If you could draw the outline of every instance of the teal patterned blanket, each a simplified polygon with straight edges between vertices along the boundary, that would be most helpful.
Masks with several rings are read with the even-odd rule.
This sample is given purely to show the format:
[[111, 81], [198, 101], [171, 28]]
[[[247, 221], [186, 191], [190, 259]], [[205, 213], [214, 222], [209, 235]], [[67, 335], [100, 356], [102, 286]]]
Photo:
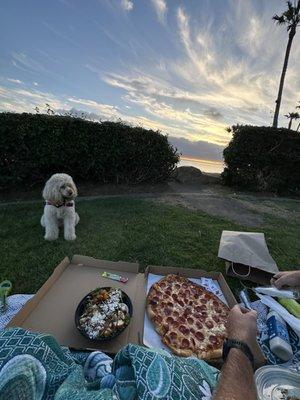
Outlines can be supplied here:
[[150, 400], [154, 399], [185, 400], [189, 399], [206, 400], [211, 399], [213, 390], [217, 383], [219, 371], [209, 366], [204, 362], [194, 358], [181, 358], [172, 356], [166, 352], [150, 350], [143, 347], [129, 344], [118, 353], [114, 360], [100, 352], [94, 352], [85, 357], [81, 356], [81, 362], [75, 359], [68, 349], [60, 347], [51, 335], [33, 333], [19, 328], [14, 328], [0, 332], [0, 400], [43, 400], [47, 399], [64, 400]]

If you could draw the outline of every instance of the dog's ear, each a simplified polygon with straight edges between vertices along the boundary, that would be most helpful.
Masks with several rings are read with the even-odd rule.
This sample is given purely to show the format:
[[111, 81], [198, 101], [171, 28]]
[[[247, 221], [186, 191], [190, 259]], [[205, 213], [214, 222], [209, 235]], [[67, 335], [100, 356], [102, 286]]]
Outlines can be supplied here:
[[77, 197], [78, 195], [78, 191], [76, 186], [73, 180], [72, 181], [72, 186], [74, 193], [74, 197]]
[[59, 189], [60, 189], [60, 186], [58, 181], [50, 178], [46, 183], [42, 193], [42, 195], [45, 200], [51, 200], [55, 202], [63, 201], [62, 200], [62, 196]]

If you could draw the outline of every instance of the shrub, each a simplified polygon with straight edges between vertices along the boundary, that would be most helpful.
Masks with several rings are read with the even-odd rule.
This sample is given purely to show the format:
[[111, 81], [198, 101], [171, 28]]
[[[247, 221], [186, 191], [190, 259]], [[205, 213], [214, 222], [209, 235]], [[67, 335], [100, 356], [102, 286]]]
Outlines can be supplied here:
[[283, 128], [278, 129], [270, 127], [244, 126], [237, 125], [232, 127], [233, 136], [227, 148], [225, 148], [223, 153], [226, 166], [222, 175], [223, 181], [228, 185], [237, 186], [253, 190], [279, 192], [290, 191], [288, 192], [299, 193], [300, 185], [300, 133]]
[[141, 127], [132, 127], [120, 122], [93, 122], [68, 116], [54, 116], [42, 114], [14, 113], [0, 113], [0, 189], [6, 189], [27, 184], [32, 185], [43, 182], [52, 174], [58, 172], [70, 173], [76, 181], [85, 180], [106, 183], [110, 182], [135, 184], [143, 182], [154, 182], [166, 180], [171, 174], [179, 160], [177, 150], [170, 145], [166, 136], [157, 131], [147, 130]]

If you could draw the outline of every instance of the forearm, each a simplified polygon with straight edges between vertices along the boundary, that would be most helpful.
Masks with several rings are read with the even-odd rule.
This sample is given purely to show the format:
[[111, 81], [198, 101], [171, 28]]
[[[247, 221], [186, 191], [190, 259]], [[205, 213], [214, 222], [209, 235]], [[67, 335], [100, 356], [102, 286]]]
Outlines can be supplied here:
[[247, 357], [241, 350], [232, 348], [229, 353], [226, 362], [221, 371], [221, 377], [216, 391], [213, 400], [256, 400], [257, 398], [252, 365]]

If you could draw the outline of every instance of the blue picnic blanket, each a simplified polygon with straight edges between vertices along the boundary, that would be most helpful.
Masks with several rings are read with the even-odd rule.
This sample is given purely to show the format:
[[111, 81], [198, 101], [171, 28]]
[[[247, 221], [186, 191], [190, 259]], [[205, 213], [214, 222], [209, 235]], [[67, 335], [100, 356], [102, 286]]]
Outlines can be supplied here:
[[199, 359], [175, 357], [164, 351], [157, 351], [130, 344], [123, 348], [116, 356], [114, 360], [100, 352], [93, 352], [86, 358], [83, 365], [76, 362], [69, 350], [58, 345], [51, 335], [34, 333], [18, 328], [12, 328], [0, 331], [0, 400], [14, 399], [23, 400], [133, 400], [145, 400], [164, 399], [169, 400], [210, 399], [219, 377], [219, 371]]

